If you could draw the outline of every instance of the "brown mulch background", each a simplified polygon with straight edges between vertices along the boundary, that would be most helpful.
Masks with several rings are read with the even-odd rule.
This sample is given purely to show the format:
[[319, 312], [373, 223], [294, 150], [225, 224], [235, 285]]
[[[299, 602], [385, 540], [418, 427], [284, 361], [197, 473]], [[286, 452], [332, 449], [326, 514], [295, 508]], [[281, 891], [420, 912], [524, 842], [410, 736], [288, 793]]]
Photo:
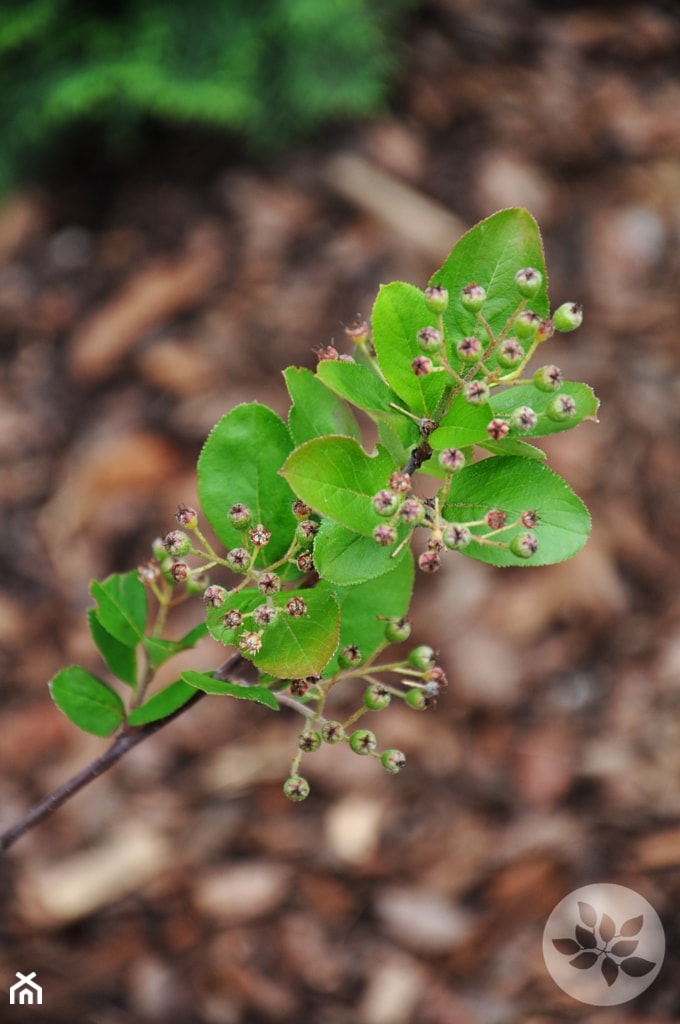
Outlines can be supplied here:
[[[106, 745], [69, 725], [49, 699], [46, 682], [63, 665], [78, 661], [100, 672], [85, 623], [89, 579], [144, 561], [154, 536], [173, 527], [176, 504], [195, 500], [194, 462], [210, 425], [238, 401], [260, 399], [284, 414], [288, 402], [279, 371], [291, 363], [314, 366], [314, 347], [343, 339], [343, 324], [369, 312], [379, 283], [401, 278], [423, 285], [465, 227], [507, 205], [526, 205], [544, 230], [553, 301], [582, 300], [587, 316], [580, 332], [550, 342], [550, 354], [569, 378], [588, 380], [602, 399], [601, 420], [546, 443], [552, 464], [591, 506], [593, 539], [573, 561], [550, 569], [496, 571], [460, 557], [418, 584], [414, 636], [438, 649], [451, 684], [435, 710], [422, 714], [391, 709], [375, 720], [380, 742], [406, 751], [409, 767], [397, 778], [343, 750], [325, 749], [304, 762], [314, 791], [303, 805], [290, 805], [281, 792], [299, 723], [293, 714], [209, 698], [138, 749], [14, 847], [2, 868], [0, 987], [6, 993], [17, 972], [35, 971], [45, 990], [43, 1007], [13, 1009], [16, 1020], [110, 1024], [501, 1024], [623, 1020], [648, 1024], [680, 1020], [680, 772], [679, 427], [680, 20], [676, 3], [591, 4], [430, 0], [412, 21], [407, 62], [388, 115], [371, 124], [344, 130], [265, 169], [254, 167], [211, 139], [164, 140], [129, 168], [93, 172], [86, 165], [44, 187], [15, 194], [0, 212], [0, 443], [3, 579], [0, 601], [0, 827], [6, 827]], [[597, 880], [629, 885], [648, 898], [663, 919], [668, 947], [662, 974], [640, 999], [610, 1011], [578, 1004], [559, 990], [544, 969], [540, 939], [547, 914], [568, 891]], [[210, 641], [189, 662], [207, 670], [222, 659]]]

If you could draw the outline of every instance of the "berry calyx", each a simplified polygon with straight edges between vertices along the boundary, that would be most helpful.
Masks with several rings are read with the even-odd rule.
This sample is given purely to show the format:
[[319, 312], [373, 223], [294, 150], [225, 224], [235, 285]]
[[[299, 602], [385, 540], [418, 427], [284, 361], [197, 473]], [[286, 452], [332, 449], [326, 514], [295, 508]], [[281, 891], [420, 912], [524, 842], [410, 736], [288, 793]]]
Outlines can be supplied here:
[[226, 599], [227, 595], [226, 589], [218, 585], [213, 584], [207, 587], [203, 594], [203, 602], [209, 607], [218, 608], [223, 604]]
[[559, 390], [563, 382], [563, 378], [561, 370], [555, 364], [550, 364], [538, 368], [533, 375], [533, 383], [536, 388], [543, 392], [553, 392]]
[[499, 417], [495, 417], [487, 424], [487, 432], [492, 440], [499, 441], [508, 435], [510, 428], [509, 422]]
[[519, 365], [524, 357], [524, 351], [517, 338], [511, 337], [505, 339], [501, 344], [497, 352], [497, 360], [499, 365], [505, 369], [511, 369]]
[[393, 643], [400, 643], [409, 639], [412, 627], [410, 621], [404, 617], [399, 619], [389, 619], [386, 624], [385, 629], [385, 637], [388, 642]]
[[321, 735], [317, 730], [311, 729], [306, 729], [297, 736], [297, 745], [303, 752], [308, 753], [316, 751], [321, 746]]
[[474, 405], [480, 405], [487, 401], [489, 397], [489, 388], [485, 381], [477, 380], [472, 380], [465, 386], [464, 393], [466, 401]]
[[447, 289], [440, 285], [428, 286], [424, 291], [425, 301], [428, 309], [432, 312], [439, 315], [443, 314], [447, 310], [449, 299], [449, 294]]
[[331, 720], [324, 723], [321, 730], [321, 737], [324, 742], [330, 744], [335, 744], [344, 740], [345, 736], [345, 731], [342, 722]]
[[297, 596], [291, 598], [286, 602], [285, 609], [290, 616], [296, 618], [303, 617], [307, 612], [307, 605], [305, 601], [302, 597]]
[[349, 738], [349, 743], [352, 750], [356, 753], [363, 756], [373, 754], [377, 747], [377, 741], [374, 733], [369, 730], [363, 729], [353, 731]]
[[229, 508], [228, 517], [232, 525], [237, 529], [241, 531], [248, 529], [252, 522], [252, 513], [249, 507], [242, 503], [236, 503]]
[[198, 512], [193, 508], [179, 504], [176, 516], [178, 524], [188, 529], [196, 529], [198, 521]]
[[549, 418], [557, 422], [563, 422], [572, 418], [576, 412], [576, 403], [574, 398], [568, 394], [558, 394], [552, 400], [547, 407], [546, 412]]
[[515, 430], [522, 433], [528, 433], [536, 427], [538, 421], [538, 417], [535, 411], [528, 406], [520, 406], [511, 413], [510, 422], [511, 427]]
[[182, 557], [190, 553], [192, 546], [191, 540], [187, 534], [179, 530], [174, 530], [167, 534], [164, 540], [164, 547], [166, 552], [173, 557]]
[[523, 559], [527, 559], [533, 556], [538, 550], [538, 541], [534, 533], [528, 532], [514, 536], [510, 543], [510, 549], [515, 556]]
[[472, 534], [468, 527], [464, 525], [453, 523], [448, 526], [443, 534], [443, 540], [446, 547], [452, 550], [460, 550], [468, 546], [472, 539]]
[[361, 652], [358, 646], [352, 644], [344, 647], [338, 655], [338, 664], [341, 669], [346, 669], [355, 667], [361, 664], [363, 659]]
[[437, 353], [443, 348], [443, 338], [441, 332], [433, 326], [427, 326], [419, 331], [417, 335], [417, 340], [418, 344], [423, 351], [430, 354]]
[[428, 573], [435, 573], [441, 566], [441, 558], [439, 554], [436, 550], [429, 550], [420, 554], [418, 558], [418, 565], [421, 570]]
[[457, 343], [456, 348], [457, 353], [461, 360], [468, 362], [475, 362], [479, 360], [482, 354], [483, 350], [482, 344], [478, 338], [474, 336], [468, 336], [463, 338]]
[[393, 491], [386, 489], [382, 489], [373, 496], [372, 501], [373, 507], [377, 514], [383, 517], [389, 517], [395, 513], [399, 505], [399, 498]]
[[417, 376], [425, 376], [430, 374], [433, 369], [433, 362], [426, 356], [423, 355], [415, 357], [412, 361], [411, 366], [413, 373]]
[[387, 525], [379, 524], [373, 531], [373, 537], [380, 546], [386, 547], [392, 545], [396, 540], [396, 530], [392, 527]]
[[240, 649], [245, 655], [254, 656], [259, 652], [262, 646], [262, 640], [261, 633], [252, 631], [244, 631], [239, 638], [238, 644]]
[[226, 559], [227, 563], [232, 570], [237, 573], [246, 571], [250, 564], [251, 557], [249, 552], [244, 548], [238, 547], [227, 552]]
[[438, 461], [441, 468], [451, 473], [458, 472], [465, 467], [466, 460], [464, 452], [458, 448], [448, 448], [441, 451], [438, 457]]
[[260, 522], [254, 528], [249, 531], [249, 537], [252, 543], [256, 547], [262, 547], [266, 546], [271, 538], [271, 531], [267, 530]]
[[291, 776], [285, 782], [283, 786], [283, 790], [288, 799], [294, 802], [300, 802], [304, 800], [309, 796], [310, 788], [308, 781], [304, 778], [300, 776]]

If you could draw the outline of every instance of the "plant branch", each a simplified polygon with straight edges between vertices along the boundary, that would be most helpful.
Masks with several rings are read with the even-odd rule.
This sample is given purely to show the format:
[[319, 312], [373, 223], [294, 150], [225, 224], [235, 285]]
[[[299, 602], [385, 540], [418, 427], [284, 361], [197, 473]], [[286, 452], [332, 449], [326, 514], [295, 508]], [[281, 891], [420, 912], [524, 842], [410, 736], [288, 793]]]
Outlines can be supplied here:
[[[82, 789], [111, 768], [126, 754], [140, 743], [149, 738], [194, 706], [207, 694], [197, 689], [195, 694], [182, 706], [165, 717], [141, 726], [124, 726], [109, 748], [37, 804], [18, 822], [0, 835], [0, 853], [4, 852], [25, 834], [47, 818]], [[246, 661], [239, 653], [235, 653], [213, 672], [216, 678], [228, 680]]]

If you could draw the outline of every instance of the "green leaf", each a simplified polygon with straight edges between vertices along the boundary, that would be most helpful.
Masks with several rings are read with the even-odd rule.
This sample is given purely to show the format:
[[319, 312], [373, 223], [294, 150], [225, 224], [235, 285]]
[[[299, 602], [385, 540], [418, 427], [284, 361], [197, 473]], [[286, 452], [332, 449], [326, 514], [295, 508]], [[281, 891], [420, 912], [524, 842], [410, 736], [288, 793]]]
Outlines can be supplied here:
[[411, 366], [413, 358], [423, 354], [416, 339], [420, 330], [427, 326], [436, 326], [436, 316], [428, 310], [423, 291], [413, 286], [400, 281], [381, 287], [373, 309], [372, 320], [373, 341], [382, 373], [390, 386], [407, 404], [411, 411], [417, 415], [436, 418], [444, 395], [452, 383], [447, 373], [434, 372], [426, 376], [416, 376]]
[[325, 578], [317, 586], [333, 593], [340, 607], [341, 623], [338, 650], [324, 672], [330, 676], [337, 668], [338, 653], [346, 646], [352, 644], [358, 646], [364, 658], [370, 657], [383, 643], [385, 634], [385, 622], [378, 618], [378, 614], [389, 617], [402, 617], [408, 611], [414, 583], [414, 563], [410, 550], [407, 546], [403, 556], [397, 563], [393, 561], [389, 571], [377, 579], [349, 586], [333, 587]]
[[95, 580], [91, 582], [90, 591], [97, 604], [96, 616], [103, 628], [123, 645], [134, 648], [143, 638], [147, 617], [147, 600], [146, 591], [135, 570], [125, 574], [113, 574], [102, 582]]
[[[562, 478], [543, 464], [529, 459], [512, 457], [497, 457], [484, 460], [463, 470], [455, 477], [450, 499], [444, 506], [443, 515], [447, 521], [466, 524], [481, 519], [491, 508], [503, 510], [511, 523], [525, 510], [537, 512], [539, 522], [534, 531], [538, 541], [538, 553], [526, 560], [516, 557], [506, 548], [494, 547], [472, 542], [460, 553], [497, 566], [529, 566], [553, 564], [570, 558], [583, 547], [590, 532], [590, 517], [587, 509]], [[525, 532], [525, 527], [518, 525], [496, 536], [495, 540], [508, 541], [516, 534]], [[483, 536], [490, 531], [484, 526], [472, 526], [472, 532]]]
[[195, 671], [187, 671], [182, 673], [182, 680], [190, 686], [211, 694], [231, 696], [260, 703], [274, 710], [279, 711], [279, 705], [273, 693], [265, 687], [253, 686], [233, 683], [215, 679], [212, 675]]
[[49, 684], [50, 693], [57, 706], [74, 724], [84, 731], [99, 736], [108, 736], [125, 722], [125, 709], [121, 698], [112, 689], [81, 666], [73, 665], [60, 671], [52, 679]]
[[[449, 290], [450, 300], [444, 318], [448, 357], [454, 369], [461, 366], [454, 346], [461, 338], [475, 334], [488, 346], [489, 340], [475, 314], [463, 310], [459, 297], [462, 288], [473, 282], [483, 286], [488, 294], [481, 313], [496, 337], [519, 307], [520, 297], [514, 278], [516, 272], [523, 267], [533, 267], [543, 274], [543, 282], [538, 294], [526, 302], [526, 307], [543, 317], [548, 316], [547, 276], [540, 233], [534, 218], [524, 209], [515, 208], [502, 211], [484, 220], [465, 234], [456, 245], [440, 270], [433, 275], [430, 284], [442, 286]], [[486, 362], [490, 370], [497, 364], [492, 354]]]
[[228, 510], [233, 504], [242, 502], [251, 508], [254, 519], [273, 532], [265, 551], [270, 562], [286, 553], [295, 530], [296, 521], [292, 511], [293, 493], [278, 471], [292, 447], [288, 429], [281, 419], [266, 406], [254, 402], [237, 406], [220, 420], [208, 436], [198, 461], [198, 489], [201, 506], [214, 531], [227, 549], [242, 545], [241, 534], [229, 523]]
[[398, 538], [394, 548], [381, 547], [374, 539], [357, 533], [328, 519], [323, 521], [314, 543], [314, 563], [321, 577], [334, 584], [346, 586], [385, 576], [407, 555], [410, 547], [406, 544], [395, 558], [391, 556], [406, 535], [408, 528], [403, 523], [398, 530]]
[[129, 685], [135, 687], [137, 679], [137, 659], [135, 647], [128, 646], [122, 643], [105, 630], [101, 624], [94, 609], [90, 609], [87, 613], [88, 623], [93, 640], [109, 670], [118, 678]]
[[294, 450], [280, 471], [301, 499], [322, 515], [327, 516], [359, 533], [371, 535], [374, 528], [381, 520], [375, 511], [371, 500], [377, 491], [386, 487], [395, 465], [385, 450], [380, 447], [376, 456], [368, 456], [356, 440], [344, 437], [330, 436], [309, 441]]
[[[206, 618], [210, 634], [222, 644], [238, 646], [244, 631], [261, 633], [262, 646], [254, 657], [242, 651], [260, 670], [281, 678], [295, 678], [319, 674], [335, 652], [339, 636], [339, 610], [333, 596], [314, 588], [278, 592], [270, 600], [280, 612], [274, 622], [264, 628], [256, 626], [248, 615], [254, 608], [265, 603], [265, 599], [259, 591], [251, 589], [232, 594], [219, 609], [208, 608]], [[302, 597], [307, 607], [307, 613], [300, 617], [292, 617], [285, 609], [286, 604], [292, 597]], [[224, 624], [224, 614], [231, 608], [237, 608], [244, 617], [244, 623], [236, 629], [229, 629]]]
[[332, 434], [349, 436], [361, 441], [361, 433], [357, 421], [345, 402], [308, 369], [304, 368], [290, 367], [283, 372], [289, 394], [293, 403], [289, 412], [288, 423], [291, 436], [296, 446], [316, 437]]
[[[535, 428], [529, 432], [515, 435], [521, 437], [544, 436], [573, 428], [585, 420], [596, 420], [599, 403], [592, 389], [583, 383], [573, 382], [564, 382], [558, 392], [548, 393], [540, 390], [530, 383], [516, 386], [500, 392], [493, 392], [490, 399], [494, 416], [509, 417], [514, 410], [521, 406], [529, 406], [540, 416]], [[574, 414], [565, 420], [554, 420], [546, 415], [546, 410], [557, 395], [570, 395], [577, 405]]]
[[195, 695], [195, 689], [180, 679], [170, 684], [154, 695], [142, 705], [132, 710], [128, 717], [128, 724], [132, 726], [141, 726], [167, 717], [186, 704]]
[[179, 640], [175, 641], [146, 636], [142, 642], [147, 655], [151, 669], [155, 671], [170, 658], [181, 652], [195, 647], [198, 641], [208, 633], [206, 623], [201, 623]]
[[479, 444], [490, 439], [486, 428], [493, 417], [493, 413], [489, 404], [485, 403], [478, 405], [466, 401], [463, 396], [459, 396], [455, 401], [442, 419], [438, 428], [432, 433], [428, 439], [432, 447], [437, 450], [441, 450], [451, 447], [463, 448], [470, 445]]
[[514, 456], [532, 459], [543, 462], [547, 459], [546, 453], [535, 445], [513, 438], [506, 437], [500, 441], [496, 442], [489, 440], [478, 445], [493, 455], [506, 456]]

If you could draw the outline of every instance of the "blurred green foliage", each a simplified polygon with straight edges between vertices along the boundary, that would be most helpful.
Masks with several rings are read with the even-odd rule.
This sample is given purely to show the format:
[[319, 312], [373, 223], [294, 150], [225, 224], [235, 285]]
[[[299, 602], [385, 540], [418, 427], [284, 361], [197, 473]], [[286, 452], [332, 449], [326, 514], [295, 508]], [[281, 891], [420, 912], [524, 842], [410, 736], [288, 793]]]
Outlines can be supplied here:
[[308, 136], [326, 121], [366, 115], [378, 109], [396, 62], [395, 42], [401, 17], [418, 0], [198, 0], [192, 3], [183, 0], [0, 0], [0, 118], [3, 126], [0, 153], [0, 190], [4, 190], [72, 126], [93, 127], [93, 135], [111, 143], [130, 138], [145, 119], [218, 127], [236, 134], [252, 152], [267, 152]]

